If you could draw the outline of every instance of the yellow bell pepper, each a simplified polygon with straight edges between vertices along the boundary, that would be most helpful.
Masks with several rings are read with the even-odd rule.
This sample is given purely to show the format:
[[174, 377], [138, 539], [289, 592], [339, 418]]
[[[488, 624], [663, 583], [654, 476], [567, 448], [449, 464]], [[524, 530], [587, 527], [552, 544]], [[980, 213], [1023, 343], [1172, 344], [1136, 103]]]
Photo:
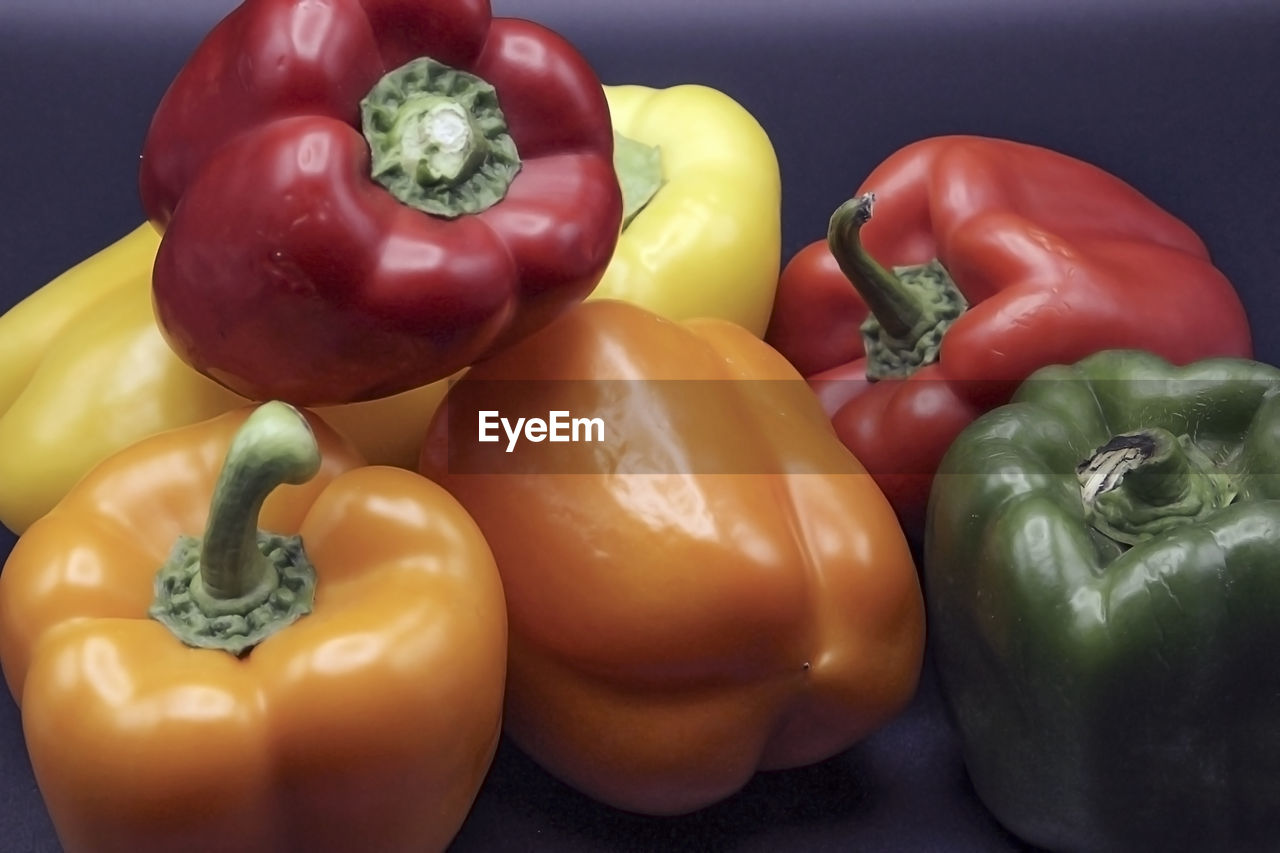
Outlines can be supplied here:
[[742, 325], [758, 337], [763, 335], [770, 315], [778, 276], [781, 248], [781, 183], [777, 157], [765, 130], [747, 110], [723, 92], [700, 85], [681, 85], [665, 89], [626, 85], [604, 87], [615, 130], [615, 160], [624, 196], [624, 225], [612, 261], [591, 297], [627, 301], [675, 321], [714, 316]]
[[[188, 367], [170, 350], [157, 329], [152, 312], [149, 279], [160, 235], [147, 223], [58, 277], [0, 317], [0, 522], [18, 534], [47, 511], [99, 460], [153, 433], [201, 421], [249, 402]], [[619, 298], [674, 320], [719, 316], [762, 336], [771, 311], [781, 255], [779, 167], [770, 139], [753, 116], [729, 96], [705, 86], [685, 85], [664, 89], [627, 85], [604, 87], [619, 142], [616, 158], [629, 212], [613, 259], [591, 298]], [[385, 399], [315, 410], [348, 437], [371, 463], [414, 468], [422, 435], [451, 380], [445, 380]]]
[[[149, 278], [160, 237], [149, 224], [145, 224], [51, 281], [0, 317], [0, 523], [19, 534], [54, 506], [76, 481], [103, 458], [154, 433], [199, 422], [246, 404], [246, 400], [191, 369], [171, 351], [158, 330], [152, 312]], [[391, 398], [316, 410], [324, 419], [351, 440], [371, 463], [414, 469], [426, 424], [447, 388], [448, 379]]]

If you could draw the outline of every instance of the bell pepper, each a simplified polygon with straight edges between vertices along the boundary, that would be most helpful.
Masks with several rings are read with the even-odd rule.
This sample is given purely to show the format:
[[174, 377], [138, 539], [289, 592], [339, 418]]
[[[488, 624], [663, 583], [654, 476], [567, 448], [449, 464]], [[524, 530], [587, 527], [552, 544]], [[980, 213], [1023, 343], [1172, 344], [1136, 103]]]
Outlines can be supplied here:
[[[170, 428], [192, 424], [250, 403], [187, 366], [169, 349], [156, 326], [151, 307], [149, 276], [160, 235], [146, 223], [45, 285], [0, 317], [0, 523], [19, 534], [56, 504], [77, 480], [102, 459], [145, 437]], [[316, 412], [354, 443], [369, 462], [415, 469], [427, 421], [447, 389], [448, 379], [385, 399], [321, 408]]]
[[160, 327], [177, 354], [198, 370], [246, 397], [316, 405], [344, 403], [386, 396], [439, 380], [545, 324], [596, 287], [616, 244], [621, 216], [620, 189], [612, 167], [613, 131], [600, 83], [586, 61], [562, 37], [532, 22], [491, 16], [488, 0], [332, 0], [245, 0], [209, 33], [171, 84], [155, 111], [143, 148], [139, 186], [146, 214], [164, 233], [154, 272], [154, 302]]
[[1182, 364], [1209, 356], [1251, 356], [1249, 325], [1237, 294], [1189, 227], [1118, 178], [1090, 164], [1044, 148], [1006, 140], [968, 136], [945, 136], [921, 140], [896, 152], [871, 172], [854, 198], [833, 215], [826, 240], [806, 246], [783, 269], [767, 339], [794, 363], [819, 392], [840, 436], [876, 478], [912, 533], [921, 530], [932, 474], [951, 440], [979, 413], [1006, 401], [1019, 382], [1042, 365], [1071, 362], [1105, 348], [1143, 348]]
[[20, 395], [31, 379], [51, 342], [77, 317], [92, 312], [102, 302], [122, 289], [143, 284], [147, 279], [159, 242], [159, 234], [145, 222], [120, 239], [64, 272], [0, 316], [0, 408], [5, 408]]
[[[811, 391], [784, 359], [740, 326], [713, 317], [676, 323], [627, 303], [597, 299], [579, 306], [548, 327], [472, 368], [451, 388], [430, 426], [420, 470], [446, 487], [476, 520], [494, 551], [507, 596], [510, 631], [505, 727], [513, 742], [558, 778], [602, 803], [648, 815], [687, 813], [728, 797], [759, 771], [820, 762], [850, 746], [899, 712], [914, 694], [923, 656], [923, 605], [911, 552], [888, 503], [854, 457], [839, 443]], [[533, 424], [519, 430], [528, 440], [480, 441], [481, 417]], [[571, 439], [573, 428], [556, 411], [584, 420], [575, 443]]]
[[1280, 795], [1275, 772], [1280, 763], [1280, 670], [1273, 652], [1280, 643], [1280, 404], [1280, 369], [1242, 359], [1212, 358], [1181, 367], [1139, 351], [1105, 351], [1070, 366], [1049, 366], [1033, 374], [1007, 405], [986, 414], [961, 433], [941, 463], [930, 502], [924, 564], [931, 642], [941, 685], [961, 739], [965, 762], [978, 795], [1003, 824], [1033, 845], [1060, 851], [1207, 850], [1262, 851], [1280, 847]]
[[475, 524], [443, 490], [409, 470], [362, 466], [359, 455], [321, 421], [278, 402], [152, 436], [105, 460], [20, 538], [0, 575], [0, 665], [20, 709], [34, 774], [60, 841], [68, 853], [84, 851], [423, 851], [444, 849], [469, 810], [499, 740], [505, 662], [505, 610], [496, 565]]
[[772, 307], [781, 256], [781, 184], [777, 158], [767, 133], [750, 113], [725, 93], [702, 85], [679, 85], [664, 89], [627, 85], [604, 87], [615, 131], [615, 166], [620, 178], [624, 205], [623, 226], [613, 258], [590, 298], [621, 299], [677, 321], [702, 316], [731, 320], [762, 336]]

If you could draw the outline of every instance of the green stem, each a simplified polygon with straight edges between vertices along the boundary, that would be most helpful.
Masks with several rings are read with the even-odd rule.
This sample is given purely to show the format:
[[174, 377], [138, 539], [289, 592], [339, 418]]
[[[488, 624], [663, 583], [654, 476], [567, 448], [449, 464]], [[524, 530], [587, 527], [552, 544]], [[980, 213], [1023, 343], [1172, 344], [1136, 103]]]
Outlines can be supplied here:
[[306, 420], [289, 405], [273, 401], [256, 408], [237, 433], [229, 449], [212, 497], [209, 519], [203, 538], [199, 585], [216, 609], [232, 608], [245, 599], [263, 599], [278, 582], [275, 571], [258, 546], [258, 517], [267, 495], [280, 485], [305, 483], [318, 473], [321, 457], [313, 434]]
[[371, 176], [401, 202], [429, 214], [450, 218], [482, 211], [502, 200], [520, 168], [520, 159], [493, 87], [479, 77], [444, 65], [428, 57], [417, 58], [383, 76], [361, 102], [362, 130], [371, 151]]
[[890, 335], [900, 338], [908, 337], [925, 317], [927, 310], [923, 296], [913, 289], [906, 287], [898, 276], [884, 267], [865, 250], [860, 238], [861, 229], [870, 219], [875, 198], [874, 193], [867, 193], [843, 203], [829, 219], [828, 240], [831, 250], [841, 270], [855, 287], [871, 311]]
[[258, 518], [266, 497], [280, 485], [305, 483], [317, 474], [321, 460], [318, 445], [307, 421], [296, 409], [283, 403], [271, 402], [259, 406], [245, 421], [232, 440], [212, 496], [208, 524], [201, 540], [181, 536], [166, 564], [158, 572], [150, 615], [165, 624], [181, 641], [196, 647], [217, 648], [241, 655], [266, 637], [310, 611], [316, 577], [298, 538], [259, 531]]
[[1230, 504], [1239, 492], [1235, 482], [1186, 436], [1177, 436], [1158, 427], [1115, 436], [1078, 465], [1077, 474], [1083, 504], [1096, 530], [1122, 544], [1133, 545], [1185, 523], [1200, 520]]
[[828, 229], [828, 245], [840, 269], [858, 291], [871, 312], [861, 328], [867, 359], [867, 377], [872, 380], [907, 376], [920, 368], [937, 360], [943, 334], [969, 306], [942, 264], [935, 259], [928, 264], [887, 269], [867, 252], [861, 241], [861, 229], [870, 220], [875, 197], [873, 193], [866, 193], [842, 204], [831, 217]]

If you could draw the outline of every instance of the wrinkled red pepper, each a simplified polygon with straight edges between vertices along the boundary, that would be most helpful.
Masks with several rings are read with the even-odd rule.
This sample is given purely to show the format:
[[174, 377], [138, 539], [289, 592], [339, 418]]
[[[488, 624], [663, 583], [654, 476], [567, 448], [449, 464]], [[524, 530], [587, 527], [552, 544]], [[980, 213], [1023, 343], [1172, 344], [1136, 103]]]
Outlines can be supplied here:
[[211, 31], [173, 82], [154, 114], [141, 157], [140, 189], [147, 215], [165, 231], [153, 275], [156, 316], [171, 346], [192, 366], [244, 396], [313, 405], [377, 398], [439, 379], [546, 324], [593, 289], [611, 258], [622, 218], [620, 192], [612, 164], [612, 125], [601, 85], [589, 65], [562, 37], [532, 22], [492, 17], [488, 0], [246, 0]]
[[1205, 245], [1191, 229], [1118, 178], [1094, 166], [1050, 150], [1008, 140], [949, 135], [916, 142], [894, 153], [867, 177], [856, 199], [843, 205], [832, 218], [828, 239], [807, 245], [784, 267], [766, 339], [802, 372], [817, 391], [842, 440], [877, 479], [910, 533], [920, 533], [934, 470], [951, 441], [977, 414], [1005, 402], [1017, 383], [1042, 365], [1074, 362], [1105, 348], [1144, 348], [1180, 364], [1215, 355], [1249, 357], [1252, 353], [1249, 325], [1237, 293], [1209, 258]]

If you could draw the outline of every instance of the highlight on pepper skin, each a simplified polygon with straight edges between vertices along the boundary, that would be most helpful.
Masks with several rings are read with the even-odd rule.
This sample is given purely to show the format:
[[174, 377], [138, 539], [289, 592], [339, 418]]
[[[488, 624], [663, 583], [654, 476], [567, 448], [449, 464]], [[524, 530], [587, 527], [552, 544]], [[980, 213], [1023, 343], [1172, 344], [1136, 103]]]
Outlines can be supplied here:
[[[746, 329], [718, 318], [673, 322], [628, 303], [598, 299], [576, 307], [550, 326], [474, 367], [450, 389], [428, 432], [420, 469], [451, 492], [478, 523], [495, 554], [509, 606], [510, 646], [504, 727], [513, 742], [551, 773], [592, 798], [626, 811], [662, 815], [689, 813], [732, 796], [759, 771], [808, 765], [843, 751], [895, 716], [912, 699], [922, 664], [924, 629], [920, 586], [906, 540], [878, 486], [836, 437], [816, 398], [790, 365]], [[489, 410], [511, 421], [556, 411], [602, 422], [601, 442], [479, 442], [478, 414]]]
[[[1280, 638], [1275, 556], [1280, 550], [1280, 396], [1280, 369], [1251, 360], [1215, 357], [1179, 367], [1146, 351], [1112, 350], [1034, 372], [1009, 403], [980, 417], [950, 446], [935, 481], [924, 562], [931, 641], [941, 688], [963, 747], [966, 766], [979, 798], [1003, 825], [1029, 843], [1052, 850], [1269, 849], [1280, 835], [1280, 820], [1270, 791], [1269, 770], [1280, 759], [1274, 742], [1255, 737], [1275, 725], [1279, 672], [1271, 650]], [[1207, 802], [1233, 802], [1231, 809], [1204, 809]]]
[[[1147, 57], [1117, 35], [1122, 16], [1079, 16], [1103, 76], [1063, 78], [1089, 88], [1088, 146], [1108, 170], [1050, 146], [1080, 144], [1079, 124], [1032, 74], [1017, 26], [934, 32], [966, 53], [1016, 60], [1017, 84], [967, 101], [974, 87], [936, 85], [947, 58], [885, 43], [880, 14], [821, 30], [779, 5], [775, 28], [732, 12], [722, 32], [698, 34], [651, 3], [612, 22], [568, 13], [582, 46], [535, 21], [493, 15], [491, 0], [238, 0], [170, 77], [112, 179], [108, 142], [136, 110], [90, 108], [114, 60], [93, 50], [23, 77], [27, 124], [46, 131], [31, 177], [18, 166], [12, 235], [39, 233], [0, 284], [9, 311], [0, 317], [0, 521], [18, 535], [0, 574], [0, 670], [15, 701], [7, 779], [20, 839], [77, 853], [330, 853], [582, 846], [691, 847], [857, 846], [870, 836], [1098, 852], [1280, 849], [1279, 669], [1280, 369], [1255, 361], [1247, 306], [1275, 307], [1260, 264], [1239, 251], [1268, 245], [1248, 179], [1273, 132], [1214, 91], [1205, 103], [1186, 77], [1174, 110], [1133, 109]], [[1046, 139], [902, 135], [975, 106]], [[47, 283], [41, 250], [135, 224], [140, 200], [146, 221]], [[716, 84], [671, 81], [708, 62], [707, 39], [770, 32], [722, 54]], [[1241, 16], [1224, 51], [1188, 67], [1259, 66]], [[826, 225], [813, 243], [783, 258], [783, 167], [789, 215]], [[1224, 162], [1220, 138], [1193, 132], [1207, 115], [1250, 129]], [[652, 47], [661, 73], [619, 86], [602, 82]], [[878, 69], [828, 97], [850, 56]], [[126, 209], [95, 204], [118, 178], [133, 188]], [[55, 43], [20, 25], [18, 59]], [[1117, 69], [1139, 84], [1107, 105]], [[72, 161], [99, 177], [87, 198]], [[1232, 232], [1210, 256], [1211, 228]]]
[[354, 448], [316, 416], [274, 401], [152, 436], [105, 459], [20, 538], [0, 575], [0, 665], [21, 712], [32, 769], [60, 842], [69, 851], [115, 850], [171, 851], [199, 841], [201, 850], [423, 851], [445, 849], [469, 812], [498, 745], [505, 680], [508, 629], [501, 582], [489, 547], [469, 515], [442, 489], [409, 470], [366, 465]]
[[[244, 0], [200, 43], [162, 96], [143, 142], [138, 188], [148, 219], [164, 232], [151, 279], [156, 319], [169, 346], [192, 368], [244, 397], [313, 406], [344, 404], [385, 397], [441, 380], [542, 326], [592, 292], [616, 247], [622, 214], [621, 190], [613, 166], [613, 130], [602, 85], [590, 65], [564, 37], [532, 21], [492, 16], [488, 3], [456, 0], [412, 4], [310, 3]], [[279, 39], [288, 32], [316, 33], [315, 44]]]
[[921, 139], [902, 147], [869, 172], [855, 195], [832, 215], [826, 237], [802, 249], [783, 269], [766, 338], [812, 382], [843, 441], [877, 479], [910, 534], [921, 536], [933, 472], [963, 427], [982, 412], [1007, 401], [1018, 385], [1040, 366], [1068, 363], [1110, 348], [1141, 348], [1180, 363], [1216, 356], [1252, 357], [1252, 339], [1243, 304], [1231, 283], [1212, 262], [1203, 240], [1186, 224], [1117, 177], [1093, 165], [1044, 147], [997, 138], [956, 135]]

